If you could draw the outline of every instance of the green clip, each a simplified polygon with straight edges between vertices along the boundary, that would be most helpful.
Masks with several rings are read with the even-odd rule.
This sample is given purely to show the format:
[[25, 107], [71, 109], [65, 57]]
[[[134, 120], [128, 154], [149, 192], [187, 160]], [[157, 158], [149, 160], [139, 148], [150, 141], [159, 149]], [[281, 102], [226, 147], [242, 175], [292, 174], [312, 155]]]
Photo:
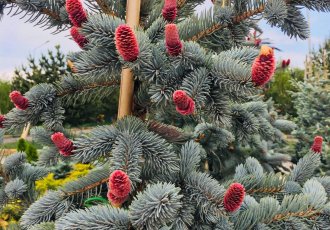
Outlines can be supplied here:
[[108, 204], [108, 200], [102, 197], [91, 197], [87, 199], [84, 202], [84, 206], [86, 207], [90, 207], [96, 204]]

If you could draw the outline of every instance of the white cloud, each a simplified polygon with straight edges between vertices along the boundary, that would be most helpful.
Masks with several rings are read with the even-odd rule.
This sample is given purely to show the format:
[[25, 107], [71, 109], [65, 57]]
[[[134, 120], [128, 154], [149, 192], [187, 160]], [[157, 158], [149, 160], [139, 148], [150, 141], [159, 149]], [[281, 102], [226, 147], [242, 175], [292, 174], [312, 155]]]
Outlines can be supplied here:
[[8, 72], [12, 72], [16, 67], [27, 63], [27, 57], [30, 55], [34, 56], [38, 58], [42, 53], [46, 53], [48, 49], [53, 49], [55, 45], [60, 44], [64, 52], [80, 50], [76, 43], [70, 39], [68, 31], [63, 32], [55, 35], [51, 34], [53, 30], [44, 30], [41, 28], [30, 23], [24, 23], [24, 19], [20, 19], [18, 16], [12, 17], [5, 15], [0, 22], [0, 70], [0, 75], [4, 74], [8, 75]]

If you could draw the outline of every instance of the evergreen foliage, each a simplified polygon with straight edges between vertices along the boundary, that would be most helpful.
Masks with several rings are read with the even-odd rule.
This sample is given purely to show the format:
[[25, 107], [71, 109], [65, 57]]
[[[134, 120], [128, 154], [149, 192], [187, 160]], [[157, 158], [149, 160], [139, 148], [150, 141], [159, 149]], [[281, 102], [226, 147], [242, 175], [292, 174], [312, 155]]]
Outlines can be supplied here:
[[[70, 69], [67, 64], [66, 55], [61, 50], [60, 45], [56, 45], [54, 50], [48, 50], [47, 54], [43, 54], [39, 60], [37, 60], [31, 56], [27, 59], [28, 65], [17, 68], [14, 73], [13, 79], [10, 86], [9, 82], [7, 87], [11, 87], [12, 90], [17, 90], [24, 94], [34, 86], [41, 83], [50, 83], [55, 84], [61, 80], [65, 74], [69, 73]], [[67, 124], [76, 126], [85, 123], [89, 123], [104, 122], [104, 119], [109, 119], [115, 116], [117, 109], [117, 92], [115, 92], [113, 96], [103, 100], [98, 99], [88, 103], [85, 101], [78, 98], [74, 98], [74, 103], [71, 105], [66, 107], [66, 117], [65, 121]], [[5, 82], [1, 84], [2, 89], [0, 94], [5, 93], [7, 94], [2, 96], [4, 101], [0, 103], [5, 103], [7, 100], [9, 105], [10, 103], [8, 96], [11, 90], [5, 88]], [[11, 106], [5, 106], [2, 113], [7, 113]], [[106, 116], [106, 118], [97, 118], [101, 115]], [[81, 110], [81, 106], [85, 106], [85, 110]]]
[[[1, 190], [2, 201], [15, 194], [24, 194], [25, 188], [20, 181], [10, 182], [17, 178], [26, 183], [26, 191], [33, 202], [25, 211], [19, 223], [22, 229], [38, 228], [42, 225], [57, 229], [259, 229], [313, 228], [319, 229], [330, 224], [328, 177], [313, 177], [313, 173], [320, 164], [320, 154], [313, 152], [305, 154], [288, 176], [277, 172], [289, 158], [277, 152], [277, 148], [281, 143], [285, 132], [291, 132], [295, 126], [292, 122], [280, 119], [273, 110], [271, 102], [263, 103], [258, 96], [259, 91], [256, 86], [264, 84], [270, 79], [275, 63], [273, 50], [268, 47], [262, 47], [260, 52], [254, 48], [244, 47], [245, 39], [251, 28], [257, 28], [254, 16], [263, 15], [270, 24], [280, 27], [290, 37], [307, 38], [309, 34], [307, 23], [301, 11], [301, 5], [311, 10], [330, 11], [330, 3], [319, 0], [314, 1], [300, 0], [214, 1], [214, 7], [196, 16], [193, 8], [205, 2], [200, 0], [177, 1], [177, 15], [173, 25], [161, 18], [164, 1], [152, 0], [142, 0], [140, 22], [137, 28], [124, 27], [126, 0], [104, 1], [89, 1], [87, 19], [79, 1], [72, 2], [79, 8], [67, 11], [64, 1], [22, 2], [4, 1], [8, 7], [19, 7], [35, 20], [59, 31], [75, 24], [80, 37], [87, 40], [87, 44], [76, 41], [84, 48], [80, 51], [69, 55], [72, 71], [55, 84], [44, 83], [34, 86], [24, 95], [30, 102], [25, 110], [15, 108], [5, 115], [3, 125], [8, 130], [18, 129], [28, 122], [35, 125], [42, 121], [43, 127], [35, 129], [33, 135], [45, 145], [37, 165], [53, 166], [60, 161], [72, 161], [92, 164], [95, 168], [84, 176], [44, 195], [35, 201], [34, 186], [35, 181], [47, 175], [46, 167], [27, 165], [25, 153], [18, 153], [8, 157], [3, 165], [6, 176], [5, 187], [10, 185], [9, 190]], [[64, 108], [73, 103], [79, 98], [85, 102], [106, 97], [118, 87], [122, 68], [131, 68], [135, 79], [133, 116], [128, 116], [111, 125], [99, 126], [89, 133], [68, 139], [64, 143], [74, 143], [68, 156], [59, 155], [59, 142], [53, 143], [50, 137], [58, 131], [69, 137], [63, 128]], [[125, 183], [125, 197], [112, 194], [108, 177], [116, 170], [121, 170]], [[110, 204], [100, 205], [84, 208], [85, 199], [108, 196]], [[185, 96], [173, 101], [173, 92], [183, 89]], [[261, 73], [257, 81], [252, 79], [252, 73]], [[173, 20], [172, 16], [167, 11], [165, 20]], [[135, 49], [132, 54], [127, 48]]]
[[323, 164], [324, 168], [322, 173], [329, 173], [328, 170], [330, 166], [330, 145], [329, 147], [330, 139], [329, 141], [330, 133], [330, 122], [329, 118], [330, 110], [330, 97], [329, 82], [309, 83], [304, 83], [300, 82], [295, 85], [299, 88], [298, 92], [292, 93], [294, 100], [295, 107], [298, 115], [296, 119], [298, 127], [293, 133], [298, 140], [298, 142], [296, 145], [296, 149], [298, 157], [305, 153], [310, 147], [313, 142], [315, 136], [323, 136]]
[[38, 154], [37, 150], [35, 146], [31, 144], [28, 144], [27, 148], [25, 152], [26, 152], [28, 162], [33, 162], [38, 160]]
[[9, 82], [4, 81], [0, 80], [0, 114], [4, 114], [9, 112], [10, 108], [11, 110], [13, 106], [8, 96], [11, 90], [11, 86]]
[[26, 157], [27, 161], [31, 163], [31, 162], [39, 160], [38, 159], [38, 153], [36, 147], [31, 143], [22, 138], [21, 137], [18, 141], [17, 146], [17, 151], [20, 152], [24, 152], [26, 153]]
[[310, 56], [311, 60], [311, 62], [312, 72], [310, 77], [315, 78], [310, 80], [313, 80], [311, 81], [316, 80], [316, 81], [321, 79], [326, 80], [330, 80], [330, 39], [326, 39], [323, 44], [319, 47], [319, 49], [313, 51]]
[[21, 137], [18, 141], [17, 146], [17, 151], [22, 152], [24, 152], [27, 148], [28, 144], [26, 140], [22, 138]]
[[55, 45], [55, 52], [49, 49], [47, 55], [43, 54], [39, 60], [37, 60], [31, 56], [27, 59], [28, 63], [27, 66], [29, 67], [23, 66], [15, 70], [12, 82], [12, 89], [20, 91], [22, 93], [26, 93], [29, 89], [38, 84], [43, 83], [53, 83], [60, 80], [61, 76], [69, 70], [66, 64], [65, 56], [62, 52], [59, 45]]
[[265, 94], [267, 98], [272, 98], [274, 102], [276, 107], [280, 110], [280, 114], [285, 115], [287, 114], [293, 117], [295, 117], [298, 115], [296, 110], [294, 104], [292, 96], [289, 92], [297, 92], [297, 89], [292, 81], [303, 81], [304, 75], [304, 71], [299, 69], [278, 68], [274, 75], [273, 79], [265, 90]]

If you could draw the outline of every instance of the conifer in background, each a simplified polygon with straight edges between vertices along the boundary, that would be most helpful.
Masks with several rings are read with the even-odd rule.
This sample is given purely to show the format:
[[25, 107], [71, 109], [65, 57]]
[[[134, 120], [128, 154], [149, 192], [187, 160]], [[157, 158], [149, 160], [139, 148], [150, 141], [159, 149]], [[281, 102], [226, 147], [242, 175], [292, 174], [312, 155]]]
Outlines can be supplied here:
[[17, 151], [20, 152], [24, 152], [27, 148], [28, 145], [26, 140], [22, 138], [20, 138], [17, 143]]
[[272, 98], [274, 102], [276, 107], [281, 115], [288, 115], [291, 117], [295, 117], [298, 115], [295, 107], [293, 98], [290, 92], [297, 92], [299, 89], [294, 85], [293, 81], [299, 82], [304, 80], [304, 71], [300, 69], [296, 68], [293, 69], [288, 67], [284, 68], [277, 68], [277, 69], [271, 82], [265, 88], [265, 95], [267, 99]]
[[[66, 56], [61, 49], [60, 45], [56, 45], [54, 50], [49, 50], [47, 54], [43, 54], [39, 60], [32, 57], [27, 58], [28, 63], [25, 65], [16, 69], [11, 84], [12, 91], [16, 90], [21, 92], [22, 94], [26, 93], [29, 89], [38, 84], [45, 83], [50, 83], [55, 84], [66, 74], [70, 72], [70, 70], [67, 64], [67, 60]], [[97, 117], [102, 113], [108, 121], [116, 115], [117, 109], [118, 97], [116, 93], [111, 97], [100, 99], [95, 99], [89, 103], [81, 99], [75, 100], [73, 104], [66, 107], [66, 117], [65, 121], [66, 125], [77, 126], [88, 123], [98, 123]], [[3, 113], [13, 107], [8, 97], [10, 90], [5, 88], [5, 83], [0, 93], [1, 100], [0, 104], [8, 102], [11, 106], [7, 105], [3, 110]], [[81, 106], [85, 106], [85, 110], [81, 110]], [[82, 45], [87, 42], [82, 41]], [[6, 97], [3, 94], [7, 92]], [[10, 89], [10, 85], [8, 82], [8, 86]]]
[[301, 157], [305, 153], [307, 152], [314, 141], [314, 137], [319, 136], [323, 137], [322, 150], [323, 148], [321, 173], [329, 175], [330, 163], [330, 122], [329, 118], [330, 110], [330, 86], [329, 82], [316, 82], [313, 83], [299, 82], [295, 84], [299, 91], [292, 93], [294, 105], [298, 115], [296, 119], [297, 127], [293, 134], [298, 139], [298, 143], [296, 145], [297, 158]]
[[[274, 151], [273, 146], [281, 142], [285, 132], [290, 133], [295, 126], [291, 121], [279, 119], [270, 106], [259, 100], [258, 95], [264, 84], [270, 80], [274, 71], [274, 51], [269, 47], [245, 47], [245, 40], [252, 28], [257, 28], [255, 17], [264, 17], [271, 25], [280, 27], [283, 32], [292, 37], [306, 39], [309, 35], [307, 23], [301, 11], [301, 5], [311, 10], [330, 11], [330, 3], [319, 0], [307, 1], [261, 0], [213, 1], [212, 9], [204, 11], [198, 16], [193, 8], [205, 2], [200, 0], [176, 1], [176, 6], [172, 1], [142, 0], [139, 26], [132, 28], [125, 26], [126, 1], [86, 1], [86, 9], [81, 9], [81, 1], [75, 0], [74, 5], [79, 5], [79, 14], [86, 11], [87, 20], [75, 25], [71, 10], [67, 11], [65, 1], [43, 1], [41, 5], [28, 1], [15, 2], [11, 1], [5, 2], [8, 7], [20, 7], [36, 20], [60, 31], [79, 25], [79, 31], [88, 41], [81, 51], [73, 53], [68, 57], [74, 71], [64, 76], [55, 84], [38, 84], [23, 95], [29, 100], [29, 106], [24, 110], [15, 108], [5, 115], [3, 125], [6, 130], [16, 130], [29, 121], [34, 125], [41, 121], [43, 126], [32, 129], [33, 137], [44, 146], [37, 163], [43, 169], [63, 161], [70, 161], [93, 164], [94, 168], [89, 174], [54, 191], [49, 191], [26, 209], [19, 222], [20, 228], [27, 229], [97, 229], [283, 229], [294, 227], [322, 229], [330, 224], [329, 199], [330, 177], [314, 177], [314, 170], [320, 166], [321, 154], [309, 150], [288, 175], [276, 173], [289, 157]], [[110, 125], [97, 127], [88, 134], [73, 136], [62, 127], [65, 108], [79, 98], [89, 101], [101, 97], [108, 97], [119, 85], [122, 70], [127, 68], [132, 71], [134, 78], [134, 97], [133, 116], [127, 116]], [[28, 183], [24, 178], [31, 174], [45, 177], [34, 168], [24, 173], [18, 166], [29, 167], [24, 161], [22, 153], [12, 155], [5, 163], [5, 179], [0, 191], [1, 203], [7, 203], [11, 196], [25, 197]], [[92, 199], [103, 201], [91, 207], [85, 207]], [[176, 12], [168, 12], [173, 5], [177, 8]], [[63, 134], [54, 139], [54, 132]]]

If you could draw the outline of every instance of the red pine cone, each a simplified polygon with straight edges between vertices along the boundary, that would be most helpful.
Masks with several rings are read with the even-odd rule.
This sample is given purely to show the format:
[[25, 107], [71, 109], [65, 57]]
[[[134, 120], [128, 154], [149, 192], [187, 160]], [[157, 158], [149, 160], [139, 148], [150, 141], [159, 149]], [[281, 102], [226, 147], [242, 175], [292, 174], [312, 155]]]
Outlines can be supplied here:
[[109, 180], [109, 188], [112, 194], [116, 196], [117, 197], [127, 197], [130, 192], [131, 188], [131, 184], [128, 175], [124, 172], [120, 170], [116, 170], [110, 175]]
[[224, 202], [223, 200], [224, 207], [227, 212], [233, 212], [239, 209], [241, 206], [243, 202], [245, 195], [245, 189], [243, 185], [239, 183], [234, 183], [230, 185], [230, 186], [227, 190], [224, 197]]
[[87, 15], [84, 9], [80, 0], [66, 0], [66, 9], [68, 13], [69, 18], [73, 25], [77, 27], [81, 27], [82, 23], [83, 23], [87, 21]]
[[73, 39], [80, 47], [80, 48], [84, 48], [84, 47], [88, 42], [88, 41], [83, 35], [79, 33], [78, 27], [75, 27], [75, 26], [71, 28], [70, 33]]
[[162, 14], [165, 20], [170, 21], [168, 22], [173, 22], [175, 20], [177, 13], [177, 0], [165, 0], [165, 2], [164, 6], [162, 10]]
[[130, 26], [126, 25], [122, 25], [118, 26], [115, 32], [115, 35], [116, 47], [119, 53], [123, 58], [126, 61], [135, 61], [138, 57], [139, 53], [139, 49], [137, 40], [133, 31]]
[[4, 124], [3, 123], [5, 120], [5, 116], [4, 115], [0, 115], [0, 128], [4, 128]]
[[173, 94], [173, 102], [177, 105], [181, 106], [182, 107], [187, 107], [187, 97], [188, 97], [185, 91], [181, 90], [176, 90]]
[[178, 112], [183, 115], [192, 115], [195, 109], [195, 103], [192, 98], [189, 97], [185, 92], [186, 91], [178, 90], [173, 93], [173, 102], [175, 103], [177, 112]]
[[286, 66], [289, 66], [291, 61], [289, 58], [286, 62]]
[[254, 40], [254, 45], [258, 47], [259, 45], [260, 47], [260, 45], [262, 41], [262, 40], [257, 38], [257, 39]]
[[178, 56], [182, 51], [182, 42], [181, 42], [179, 37], [178, 30], [175, 24], [167, 24], [165, 27], [165, 36], [166, 48], [169, 55], [174, 56]]
[[282, 63], [282, 68], [285, 68], [289, 66], [290, 64], [290, 59], [286, 60], [283, 60]]
[[72, 151], [74, 150], [73, 142], [66, 137], [65, 136], [64, 134], [60, 132], [55, 132], [51, 137], [51, 139], [55, 145], [59, 150], [61, 155], [65, 156], [69, 156], [72, 155]]
[[16, 108], [23, 110], [26, 110], [28, 108], [29, 102], [27, 98], [21, 95], [22, 94], [18, 91], [15, 91], [11, 92], [9, 96], [12, 102], [15, 104]]
[[112, 206], [116, 207], [120, 207], [122, 203], [123, 203], [127, 200], [128, 196], [124, 197], [118, 197], [111, 193], [111, 191], [108, 191], [107, 196], [108, 200], [111, 202]]
[[255, 85], [256, 86], [260, 86], [265, 84], [270, 80], [273, 75], [275, 71], [276, 65], [275, 60], [274, 53], [273, 49], [267, 46], [263, 45], [261, 48], [260, 54], [255, 60], [252, 66], [252, 81]]
[[313, 152], [321, 154], [322, 153], [322, 149], [323, 137], [321, 136], [317, 136], [314, 138], [314, 142], [312, 146], [311, 145], [311, 149]]
[[284, 60], [282, 60], [282, 67], [283, 69], [286, 68], [286, 61]]

